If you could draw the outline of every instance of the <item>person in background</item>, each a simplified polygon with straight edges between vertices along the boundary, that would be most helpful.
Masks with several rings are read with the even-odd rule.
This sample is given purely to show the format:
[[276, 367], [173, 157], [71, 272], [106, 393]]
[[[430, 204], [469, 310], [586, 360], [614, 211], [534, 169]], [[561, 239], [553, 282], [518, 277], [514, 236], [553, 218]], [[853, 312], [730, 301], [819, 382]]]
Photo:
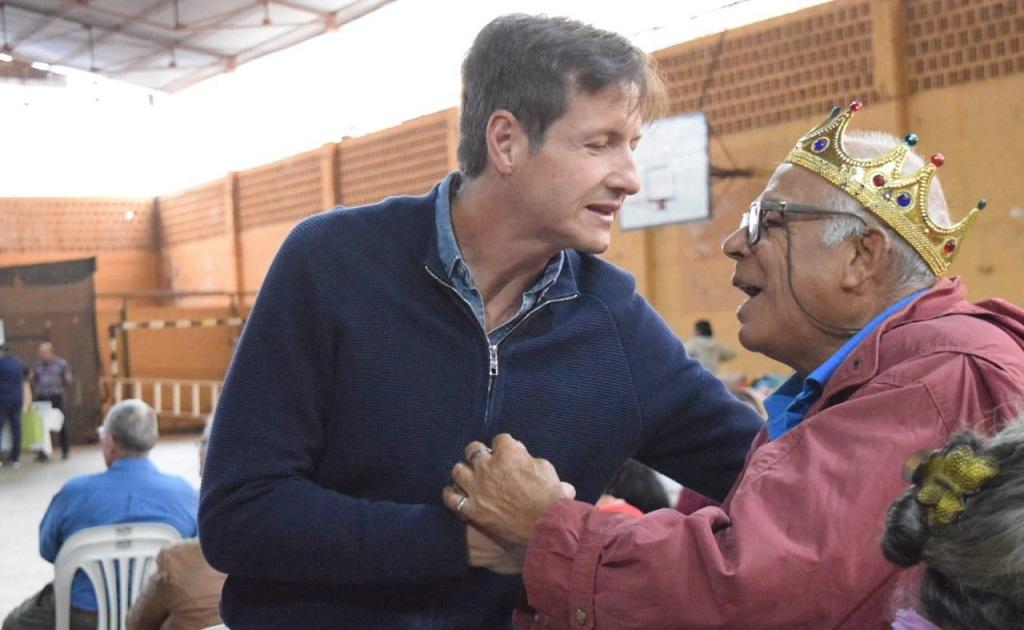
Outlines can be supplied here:
[[757, 398], [762, 401], [772, 394], [786, 379], [786, 376], [770, 373], [765, 373], [754, 379], [749, 388]]
[[[222, 623], [219, 612], [220, 595], [226, 576], [210, 567], [202, 554], [198, 538], [190, 538], [162, 548], [156, 559], [158, 569], [151, 577], [129, 612], [126, 621], [126, 630], [198, 630]], [[201, 438], [198, 443], [200, 477], [203, 474], [209, 437], [213, 420], [212, 416], [207, 419]]]
[[[108, 469], [101, 473], [77, 477], [68, 481], [52, 500], [40, 524], [40, 556], [53, 564], [65, 542], [76, 532], [90, 527], [128, 523], [162, 523], [175, 527], [184, 538], [197, 536], [196, 514], [198, 502], [196, 490], [183, 478], [161, 473], [147, 457], [158, 440], [157, 418], [153, 409], [142, 400], [130, 399], [114, 404], [99, 430], [101, 452]], [[53, 628], [55, 615], [52, 583], [17, 607], [4, 620], [1, 630], [41, 630]], [[73, 630], [93, 630], [97, 623], [97, 602], [95, 593], [86, 575], [80, 571], [74, 577], [71, 587], [71, 626]]]
[[9, 458], [2, 464], [7, 467], [20, 467], [21, 435], [21, 418], [24, 401], [23, 387], [27, 373], [27, 369], [24, 363], [15, 355], [8, 350], [4, 344], [4, 340], [0, 338], [0, 432], [7, 422], [11, 427], [11, 448]]
[[685, 342], [685, 350], [690, 356], [698, 361], [710, 372], [717, 374], [719, 369], [720, 363], [734, 359], [737, 355], [735, 351], [724, 345], [714, 338], [711, 323], [707, 320], [702, 319], [695, 322], [694, 331], [694, 336]]
[[767, 412], [764, 406], [763, 399], [754, 388], [742, 387], [729, 387], [730, 391], [737, 399], [746, 404], [756, 411], [763, 418], [767, 418]]
[[900, 567], [912, 567], [923, 563], [925, 568], [920, 585], [918, 608], [897, 610], [893, 630], [1019, 630], [1024, 624], [1024, 416], [988, 440], [971, 431], [958, 434], [939, 450], [912, 455], [903, 469], [911, 486], [889, 509], [882, 546], [884, 557]]
[[[69, 435], [68, 430], [69, 424], [65, 404], [65, 396], [67, 388], [72, 384], [72, 375], [71, 370], [66, 360], [56, 355], [51, 342], [42, 342], [38, 350], [38, 361], [31, 370], [30, 378], [33, 394], [33, 401], [49, 401], [54, 408], [61, 410], [65, 417], [59, 433], [59, 439], [63, 459], [68, 459], [70, 450]], [[48, 457], [41, 454], [41, 460]]]

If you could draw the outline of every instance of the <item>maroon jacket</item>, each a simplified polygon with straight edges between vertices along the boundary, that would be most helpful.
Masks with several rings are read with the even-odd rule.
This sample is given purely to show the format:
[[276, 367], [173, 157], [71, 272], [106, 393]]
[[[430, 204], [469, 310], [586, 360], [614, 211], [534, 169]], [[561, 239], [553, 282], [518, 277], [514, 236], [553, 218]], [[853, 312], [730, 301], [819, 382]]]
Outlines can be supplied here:
[[953, 433], [968, 427], [990, 432], [1010, 418], [1024, 400], [1024, 311], [998, 299], [973, 305], [964, 300], [965, 291], [958, 279], [944, 279], [882, 325], [842, 363], [802, 423], [772, 443], [763, 431], [754, 442], [744, 470], [722, 507], [707, 507], [688, 515], [664, 509], [638, 520], [601, 512], [586, 504], [564, 500], [554, 505], [537, 524], [526, 558], [523, 573], [530, 605], [538, 611], [534, 617], [516, 613], [519, 628], [717, 628], [856, 629], [888, 628], [894, 614], [891, 600], [899, 572], [882, 558], [879, 545], [887, 506], [905, 490], [900, 469], [911, 452], [939, 447]]

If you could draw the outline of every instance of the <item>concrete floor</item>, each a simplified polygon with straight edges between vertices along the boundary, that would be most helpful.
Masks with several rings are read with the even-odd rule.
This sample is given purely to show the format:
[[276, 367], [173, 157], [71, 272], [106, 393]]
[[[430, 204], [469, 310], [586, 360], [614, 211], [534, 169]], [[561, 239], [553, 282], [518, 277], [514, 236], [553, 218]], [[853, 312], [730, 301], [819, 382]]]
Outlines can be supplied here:
[[[53, 566], [38, 555], [38, 527], [53, 495], [70, 479], [79, 475], [102, 472], [105, 468], [98, 445], [75, 447], [67, 461], [57, 458], [48, 463], [34, 463], [32, 453], [22, 456], [24, 463], [19, 469], [0, 468], [0, 570], [0, 621], [13, 608], [53, 579]], [[182, 476], [198, 489], [199, 483], [196, 436], [164, 436], [149, 456], [161, 471]]]

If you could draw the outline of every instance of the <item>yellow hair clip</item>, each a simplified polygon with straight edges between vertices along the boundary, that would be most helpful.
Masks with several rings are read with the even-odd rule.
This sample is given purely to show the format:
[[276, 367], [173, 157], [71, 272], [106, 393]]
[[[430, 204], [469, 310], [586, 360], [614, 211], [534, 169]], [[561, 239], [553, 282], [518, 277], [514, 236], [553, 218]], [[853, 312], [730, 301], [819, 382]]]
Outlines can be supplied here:
[[944, 455], [937, 451], [926, 455], [919, 451], [910, 457], [904, 467], [904, 476], [910, 476], [912, 481], [918, 485], [915, 495], [916, 500], [927, 507], [929, 525], [938, 527], [947, 526], [965, 509], [964, 497], [976, 494], [984, 482], [998, 474], [998, 468], [990, 459], [976, 455], [968, 445], [960, 444]]

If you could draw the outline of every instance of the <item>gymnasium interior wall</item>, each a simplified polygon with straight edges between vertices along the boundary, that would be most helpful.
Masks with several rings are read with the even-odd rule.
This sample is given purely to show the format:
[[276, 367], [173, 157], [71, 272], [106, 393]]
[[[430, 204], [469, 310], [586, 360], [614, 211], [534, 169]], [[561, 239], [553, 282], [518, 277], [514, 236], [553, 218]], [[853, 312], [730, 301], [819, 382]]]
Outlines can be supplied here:
[[[939, 173], [955, 219], [984, 196], [989, 202], [951, 271], [966, 278], [972, 300], [996, 296], [1024, 305], [1024, 286], [1017, 277], [1024, 266], [1024, 179], [1016, 175], [1016, 157], [1024, 143], [1024, 112], [1018, 102], [1024, 90], [1024, 2], [1017, 0], [840, 0], [655, 52], [668, 87], [669, 115], [704, 109], [712, 129], [711, 160], [714, 167], [751, 171], [750, 177], [712, 178], [713, 217], [706, 221], [616, 234], [605, 257], [633, 273], [642, 292], [680, 336], [690, 336], [694, 319], [709, 318], [721, 339], [737, 348], [735, 310], [744, 297], [729, 284], [733, 264], [721, 254], [720, 244], [797, 138], [825, 117], [832, 105], [865, 102], [852, 127], [919, 134], [921, 155], [943, 152], [948, 159]], [[390, 195], [423, 193], [457, 165], [458, 111], [453, 107], [366, 136], [350, 138], [184, 191], [150, 200], [0, 199], [0, 266], [96, 255], [98, 293], [157, 292], [220, 293], [129, 303], [130, 316], [160, 318], [243, 311], [250, 305], [282, 240], [300, 219], [338, 204], [359, 205]], [[132, 333], [131, 362], [135, 373], [219, 379], [229, 361], [233, 332], [191, 331]], [[753, 375], [786, 369], [767, 358], [744, 352], [722, 370]], [[98, 307], [98, 328], [121, 316], [125, 304], [110, 298]]]

